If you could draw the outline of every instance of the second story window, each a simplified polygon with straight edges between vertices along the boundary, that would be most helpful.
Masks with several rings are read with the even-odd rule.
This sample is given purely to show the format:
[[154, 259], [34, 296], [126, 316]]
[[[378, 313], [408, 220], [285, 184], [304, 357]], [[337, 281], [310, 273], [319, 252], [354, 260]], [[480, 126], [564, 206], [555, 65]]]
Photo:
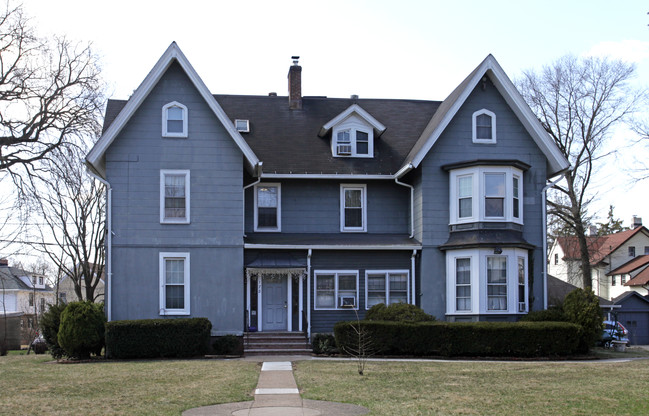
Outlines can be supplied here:
[[160, 177], [160, 223], [167, 223], [186, 224], [190, 222], [190, 174], [189, 170], [161, 170]]
[[162, 137], [187, 137], [188, 120], [187, 107], [180, 103], [174, 101], [165, 105], [162, 110]]
[[628, 246], [628, 253], [629, 257], [635, 257], [636, 253], [635, 252], [635, 248], [634, 246], [630, 246], [629, 248]]
[[347, 129], [335, 131], [334, 156], [371, 157], [372, 155], [372, 147], [370, 137], [370, 130], [365, 131], [355, 128], [349, 128]]
[[367, 231], [366, 220], [366, 185], [341, 185], [341, 231], [346, 232], [363, 232]]
[[508, 222], [523, 223], [523, 172], [515, 167], [507, 166], [477, 166], [451, 170], [450, 181], [450, 224], [478, 222]]
[[280, 184], [259, 184], [255, 186], [255, 231], [281, 231], [281, 189]]

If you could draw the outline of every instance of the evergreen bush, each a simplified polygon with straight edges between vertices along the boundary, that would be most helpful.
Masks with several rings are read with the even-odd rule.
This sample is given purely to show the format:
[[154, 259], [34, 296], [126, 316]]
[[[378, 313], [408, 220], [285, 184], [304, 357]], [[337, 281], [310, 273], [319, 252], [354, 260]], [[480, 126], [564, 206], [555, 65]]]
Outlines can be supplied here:
[[315, 354], [331, 355], [339, 353], [336, 343], [334, 335], [325, 333], [319, 333], [314, 335], [312, 342], [312, 347]]
[[222, 336], [216, 337], [212, 345], [212, 352], [216, 355], [242, 355], [243, 351], [242, 338], [234, 335], [226, 335]]
[[603, 330], [603, 315], [597, 296], [590, 290], [586, 290], [578, 288], [569, 293], [565, 298], [563, 304], [564, 313], [568, 321], [579, 325], [581, 329], [580, 332], [581, 337], [580, 346], [580, 352], [585, 353], [601, 339]]
[[100, 355], [105, 342], [104, 334], [106, 318], [103, 312], [102, 304], [94, 304], [90, 301], [70, 302], [61, 313], [60, 321], [60, 325], [57, 337], [59, 344], [67, 356], [80, 359], [88, 359], [91, 353]]
[[111, 321], [106, 324], [106, 354], [108, 358], [119, 358], [123, 359], [138, 358], [187, 357], [192, 357], [207, 354], [209, 350], [211, 323], [207, 318], [177, 318], [175, 319], [155, 319]]
[[50, 352], [53, 358], [58, 359], [62, 358], [66, 353], [59, 344], [58, 339], [58, 335], [61, 315], [62, 311], [66, 308], [67, 304], [62, 303], [57, 305], [49, 305], [48, 309], [43, 313], [40, 319], [40, 325], [41, 333]]
[[365, 316], [365, 320], [378, 321], [418, 322], [435, 321], [434, 317], [426, 313], [420, 308], [415, 305], [408, 304], [399, 302], [387, 306], [382, 303], [372, 306], [367, 312]]

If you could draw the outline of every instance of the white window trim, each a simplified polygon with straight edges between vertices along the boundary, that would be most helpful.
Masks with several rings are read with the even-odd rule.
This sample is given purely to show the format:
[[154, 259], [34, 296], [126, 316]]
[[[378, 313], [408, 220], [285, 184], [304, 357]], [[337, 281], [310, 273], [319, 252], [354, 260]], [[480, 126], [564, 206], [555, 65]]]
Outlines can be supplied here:
[[[367, 232], [367, 184], [340, 184], [340, 232]], [[360, 190], [362, 191], [362, 227], [345, 227], [345, 190]]]
[[[486, 109], [482, 109], [473, 113], [472, 120], [472, 139], [473, 143], [484, 144], [496, 144], [496, 114]], [[485, 114], [491, 117], [492, 139], [479, 139], [477, 136], [477, 116]]]
[[457, 309], [457, 289], [458, 285], [457, 278], [457, 260], [469, 260], [469, 275], [470, 279], [468, 285], [470, 289], [470, 293], [469, 296], [472, 303], [474, 298], [473, 291], [474, 291], [473, 278], [473, 267], [474, 259], [468, 255], [467, 257], [461, 256], [457, 256], [453, 258], [453, 272], [452, 276], [453, 280], [453, 295], [454, 299], [453, 304], [453, 310], [456, 312], [465, 313], [472, 310], [474, 307], [470, 307], [467, 311], [467, 309]]
[[[190, 170], [168, 170], [160, 170], [160, 224], [190, 224], [190, 181]], [[185, 200], [186, 216], [183, 218], [165, 218], [165, 175], [185, 175]]]
[[[347, 158], [374, 158], [374, 129], [369, 125], [356, 116], [351, 116], [332, 129], [332, 154], [334, 157]], [[338, 139], [338, 132], [348, 130], [350, 133], [350, 142], [352, 151], [350, 155], [339, 155], [337, 151]], [[361, 154], [357, 153], [356, 133], [359, 131], [368, 134], [368, 154]]]
[[[250, 132], [249, 120], [247, 119], [235, 119], [234, 124], [236, 130], [242, 133], [246, 133]], [[240, 122], [243, 125], [240, 129]]]
[[371, 308], [368, 305], [368, 275], [376, 275], [383, 274], [385, 281], [385, 291], [386, 305], [390, 305], [390, 289], [389, 274], [405, 274], [407, 283], [406, 294], [406, 303], [411, 305], [410, 290], [410, 275], [409, 270], [366, 270], [365, 275], [365, 309], [368, 310]]
[[[449, 215], [450, 225], [476, 222], [511, 222], [519, 224], [524, 224], [524, 176], [521, 170], [511, 166], [476, 166], [467, 168], [457, 169], [450, 172], [449, 184], [450, 188]], [[505, 174], [505, 184], [504, 217], [485, 217], [485, 173], [501, 173]], [[459, 177], [472, 176], [472, 216], [459, 218]], [[519, 212], [519, 217], [515, 219], [513, 209], [513, 177], [518, 178], [519, 184], [519, 194], [518, 198]]]
[[[184, 138], [188, 137], [188, 110], [186, 106], [176, 101], [173, 101], [163, 106], [162, 111], [162, 137], [175, 137]], [[168, 132], [167, 114], [167, 109], [172, 107], [177, 107], [183, 110], [183, 131], [179, 133], [172, 132]]]
[[[314, 270], [314, 310], [359, 310], [359, 270]], [[334, 299], [336, 307], [334, 308], [322, 308], [317, 306], [317, 283], [318, 275], [334, 275]], [[355, 275], [356, 279], [356, 304], [354, 308], [343, 308], [338, 306], [339, 290], [339, 275]]]
[[[190, 253], [186, 252], [159, 252], [159, 260], [160, 302], [159, 314], [162, 316], [169, 315], [190, 315]], [[184, 309], [166, 309], [166, 297], [165, 288], [166, 284], [165, 271], [165, 259], [184, 259]]]
[[[482, 248], [455, 250], [447, 250], [446, 255], [446, 277], [447, 297], [446, 311], [447, 315], [517, 315], [529, 311], [529, 287], [528, 254], [527, 250], [518, 248], [502, 248], [502, 254], [494, 254], [494, 247]], [[498, 257], [507, 256], [507, 310], [488, 310], [487, 267], [487, 257]], [[467, 310], [456, 310], [456, 258], [469, 258], [471, 262], [470, 270], [471, 276], [471, 308]], [[525, 264], [525, 312], [518, 312], [518, 292], [519, 288], [518, 275], [518, 257], [524, 258]]]
[[[254, 186], [254, 232], [281, 232], [281, 183], [259, 183]], [[273, 228], [267, 227], [258, 227], [258, 197], [257, 191], [258, 187], [277, 187], [277, 227]]]

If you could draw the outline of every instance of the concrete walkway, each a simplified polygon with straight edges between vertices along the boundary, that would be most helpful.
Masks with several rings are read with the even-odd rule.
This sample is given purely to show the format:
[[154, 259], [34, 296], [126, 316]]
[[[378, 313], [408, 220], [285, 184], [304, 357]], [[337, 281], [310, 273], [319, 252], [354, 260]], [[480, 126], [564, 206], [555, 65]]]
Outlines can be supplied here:
[[301, 399], [295, 380], [291, 361], [271, 361], [272, 357], [263, 357], [263, 363], [257, 386], [254, 392], [254, 401], [233, 403], [202, 407], [189, 410], [182, 413], [183, 416], [347, 416], [364, 415], [369, 410], [360, 406], [331, 402]]

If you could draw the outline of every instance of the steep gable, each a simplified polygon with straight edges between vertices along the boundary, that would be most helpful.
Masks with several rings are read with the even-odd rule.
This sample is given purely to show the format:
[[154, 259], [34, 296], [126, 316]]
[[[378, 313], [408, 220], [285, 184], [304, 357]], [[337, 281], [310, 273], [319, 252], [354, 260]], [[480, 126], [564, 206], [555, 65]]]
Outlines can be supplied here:
[[570, 167], [568, 162], [545, 131], [513, 84], [493, 56], [489, 55], [442, 103], [426, 127], [413, 148], [406, 158], [406, 163], [401, 169], [406, 172], [410, 167], [417, 167], [432, 148], [451, 121], [477, 86], [487, 77], [492, 82], [523, 125], [536, 144], [546, 156], [549, 168], [548, 177], [553, 176]]
[[[119, 134], [159, 81], [173, 63], [178, 63], [185, 72], [202, 97], [242, 152], [247, 162], [249, 170], [253, 172], [258, 168], [259, 160], [227, 117], [223, 110], [210, 93], [206, 86], [191, 65], [176, 43], [172, 42], [168, 48], [132, 96], [118, 113], [110, 124], [106, 124], [104, 133], [86, 157], [87, 164], [92, 171], [105, 178], [106, 172], [105, 152]], [[114, 112], [118, 109], [119, 105], [113, 105], [109, 109]]]

